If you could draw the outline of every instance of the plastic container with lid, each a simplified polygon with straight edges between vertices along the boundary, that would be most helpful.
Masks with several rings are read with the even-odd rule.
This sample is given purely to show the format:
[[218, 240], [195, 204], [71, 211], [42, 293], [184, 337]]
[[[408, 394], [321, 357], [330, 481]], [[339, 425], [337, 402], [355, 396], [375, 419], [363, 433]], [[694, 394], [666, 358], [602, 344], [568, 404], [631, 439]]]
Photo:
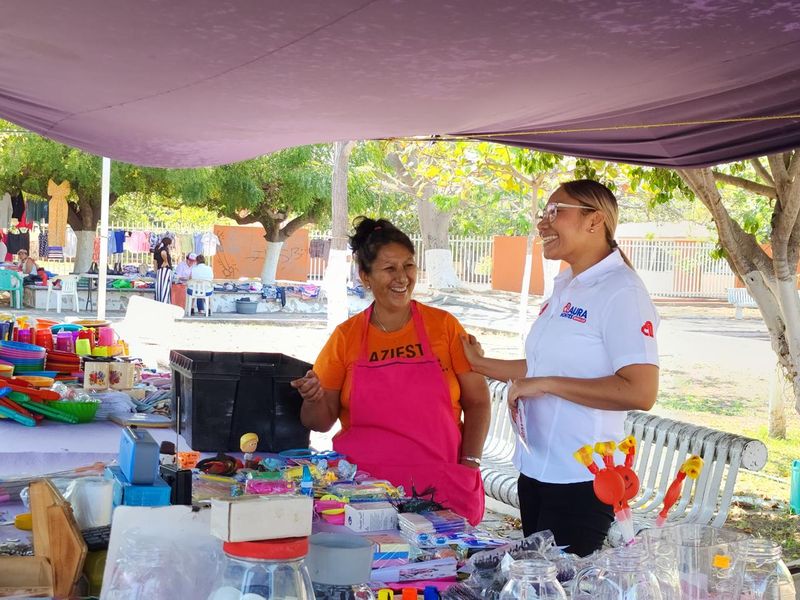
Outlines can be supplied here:
[[303, 560], [309, 549], [308, 537], [246, 542], [227, 542], [222, 545], [225, 555], [222, 575], [207, 600], [271, 600], [275, 599], [292, 600], [314, 600], [314, 594], [311, 580]]
[[752, 538], [743, 543], [744, 555], [744, 566], [743, 585], [740, 597], [756, 600], [792, 600], [797, 597], [792, 575], [782, 559], [782, 550], [779, 544], [770, 540]]
[[513, 563], [510, 570], [510, 579], [499, 596], [500, 600], [566, 600], [565, 591], [557, 580], [557, 570], [554, 564], [546, 560], [520, 560]]

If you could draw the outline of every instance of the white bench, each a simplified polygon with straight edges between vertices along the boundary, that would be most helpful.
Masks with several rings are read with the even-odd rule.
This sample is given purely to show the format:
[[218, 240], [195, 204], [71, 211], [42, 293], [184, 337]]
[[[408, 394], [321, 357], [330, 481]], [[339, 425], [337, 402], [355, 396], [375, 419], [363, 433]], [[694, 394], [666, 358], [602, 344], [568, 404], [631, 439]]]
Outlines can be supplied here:
[[746, 288], [727, 288], [728, 302], [736, 308], [735, 319], [743, 319], [743, 308], [757, 308], [758, 306]]
[[[767, 462], [767, 448], [761, 441], [690, 424], [638, 411], [630, 411], [626, 419], [624, 432], [637, 438], [637, 449], [634, 469], [640, 479], [640, 492], [630, 504], [637, 522], [641, 526], [648, 526], [654, 522], [668, 487], [674, 479], [680, 465], [692, 454], [703, 457], [704, 467], [696, 483], [687, 478], [681, 497], [669, 513], [668, 522], [673, 523], [677, 521], [722, 526], [727, 517], [739, 468], [755, 471], [761, 470]], [[506, 402], [507, 383], [490, 380], [492, 412], [489, 434], [486, 441], [481, 469], [486, 495], [519, 509], [517, 486], [518, 472], [511, 462], [515, 445], [515, 434], [510, 424]]]

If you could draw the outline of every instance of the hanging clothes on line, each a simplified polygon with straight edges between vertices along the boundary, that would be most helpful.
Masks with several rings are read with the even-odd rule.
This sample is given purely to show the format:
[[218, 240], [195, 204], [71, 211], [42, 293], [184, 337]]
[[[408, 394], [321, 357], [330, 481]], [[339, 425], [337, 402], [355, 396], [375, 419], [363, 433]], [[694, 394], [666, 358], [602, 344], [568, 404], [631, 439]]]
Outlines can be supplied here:
[[51, 179], [48, 183], [48, 193], [51, 197], [48, 210], [49, 210], [48, 222], [49, 228], [49, 243], [54, 246], [64, 246], [66, 239], [66, 232], [68, 212], [67, 199], [71, 189], [68, 181], [64, 181], [58, 185]]
[[25, 213], [25, 204], [23, 196], [21, 192], [17, 192], [11, 196], [12, 213], [11, 218], [15, 218], [19, 221], [23, 221]]
[[36, 223], [37, 222], [47, 222], [49, 218], [49, 202], [42, 200], [27, 200], [25, 214], [26, 220]]
[[5, 192], [0, 199], [0, 229], [8, 229], [9, 227], [13, 212], [11, 196], [8, 192]]
[[22, 228], [12, 227], [9, 231], [7, 237], [7, 243], [8, 253], [14, 255], [23, 249], [29, 253], [30, 253], [30, 236], [28, 228]]

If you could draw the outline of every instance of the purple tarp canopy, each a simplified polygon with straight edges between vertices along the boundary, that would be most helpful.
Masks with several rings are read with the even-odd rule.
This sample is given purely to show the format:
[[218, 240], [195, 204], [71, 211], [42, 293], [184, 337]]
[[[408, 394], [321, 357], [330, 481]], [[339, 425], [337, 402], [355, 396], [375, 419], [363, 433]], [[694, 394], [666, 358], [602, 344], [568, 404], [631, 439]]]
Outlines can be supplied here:
[[672, 0], [659, 1], [585, 0], [161, 0], [31, 0], [5, 3], [0, 14], [0, 116], [39, 133], [96, 154], [143, 165], [196, 166], [238, 161], [285, 147], [334, 140], [457, 134], [512, 143], [558, 153], [653, 165], [699, 166], [777, 152], [800, 145], [800, 3], [792, 1]]

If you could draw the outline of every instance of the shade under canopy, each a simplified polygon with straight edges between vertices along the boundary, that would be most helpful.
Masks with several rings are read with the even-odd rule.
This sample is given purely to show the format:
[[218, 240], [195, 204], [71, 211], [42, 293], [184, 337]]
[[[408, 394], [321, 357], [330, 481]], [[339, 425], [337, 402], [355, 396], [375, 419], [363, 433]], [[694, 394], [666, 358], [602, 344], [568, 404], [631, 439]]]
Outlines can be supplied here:
[[456, 134], [512, 143], [572, 155], [667, 166], [700, 166], [776, 152], [800, 145], [800, 4], [791, 2], [703, 0], [643, 1], [419, 0], [197, 0], [172, 2], [136, 0], [34, 0], [5, 5], [0, 23], [0, 115], [24, 127], [96, 154], [143, 165], [185, 167], [233, 162], [289, 146], [333, 140]]

